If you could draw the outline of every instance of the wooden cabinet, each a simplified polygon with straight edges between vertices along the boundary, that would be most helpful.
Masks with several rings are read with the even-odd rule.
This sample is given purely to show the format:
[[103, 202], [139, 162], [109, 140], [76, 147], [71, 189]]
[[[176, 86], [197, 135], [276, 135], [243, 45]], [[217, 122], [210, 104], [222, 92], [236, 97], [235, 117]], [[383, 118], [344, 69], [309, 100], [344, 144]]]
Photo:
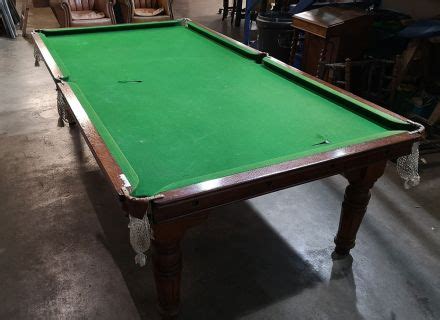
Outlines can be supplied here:
[[291, 54], [291, 61], [293, 61], [296, 53], [299, 30], [305, 32], [304, 47], [301, 63], [301, 69], [310, 74], [322, 77], [319, 73], [321, 64], [343, 61], [347, 58], [353, 59], [357, 59], [361, 58], [363, 53], [368, 46], [373, 17], [360, 10], [335, 7], [324, 7], [293, 15], [294, 36]]

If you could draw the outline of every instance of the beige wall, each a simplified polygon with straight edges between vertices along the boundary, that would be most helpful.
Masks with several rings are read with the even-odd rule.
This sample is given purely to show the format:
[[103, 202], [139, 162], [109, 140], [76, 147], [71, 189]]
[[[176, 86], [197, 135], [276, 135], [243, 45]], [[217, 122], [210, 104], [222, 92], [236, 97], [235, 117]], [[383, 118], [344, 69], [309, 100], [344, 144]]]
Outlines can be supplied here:
[[436, 15], [440, 15], [440, 0], [382, 0], [382, 8], [400, 12], [405, 13], [411, 16], [416, 19], [423, 19], [430, 18]]

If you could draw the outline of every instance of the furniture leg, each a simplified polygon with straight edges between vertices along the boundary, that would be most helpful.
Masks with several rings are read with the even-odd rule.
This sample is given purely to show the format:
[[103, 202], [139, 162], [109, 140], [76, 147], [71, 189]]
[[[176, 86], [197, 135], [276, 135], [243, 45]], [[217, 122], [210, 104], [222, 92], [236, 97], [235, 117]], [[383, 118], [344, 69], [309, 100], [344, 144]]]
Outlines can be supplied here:
[[352, 67], [351, 59], [347, 58], [345, 61], [345, 90], [350, 91], [351, 91], [351, 65]]
[[289, 60], [289, 65], [293, 66], [294, 65], [297, 48], [299, 38], [299, 34], [298, 30], [294, 29], [293, 30], [293, 35], [292, 39], [291, 50]]
[[182, 265], [182, 256], [180, 246], [180, 238], [173, 241], [157, 241], [155, 240], [152, 242], [153, 246], [153, 263], [154, 275], [158, 297], [158, 301], [159, 311], [163, 319], [175, 319], [177, 316], [179, 311], [180, 293], [180, 285]]
[[24, 38], [27, 34], [27, 26], [29, 11], [30, 5], [29, 1], [31, 0], [24, 0], [22, 4], [22, 8], [20, 20], [20, 27], [22, 30], [22, 35]]
[[231, 26], [233, 25], [235, 16], [235, 12], [237, 7], [237, 0], [233, 0], [233, 2], [231, 14]]
[[245, 17], [244, 26], [244, 37], [243, 42], [245, 45], [249, 45], [250, 41], [250, 33], [252, 21], [251, 20], [251, 11], [253, 7], [252, 0], [246, 0], [245, 3], [245, 10], [244, 19]]
[[334, 240], [336, 245], [335, 252], [341, 255], [347, 255], [351, 249], [355, 246], [355, 241], [358, 230], [366, 211], [371, 195], [370, 191], [374, 184], [380, 177], [383, 173], [386, 165], [386, 161], [381, 161], [381, 162], [373, 164], [367, 167], [346, 172], [344, 175], [348, 180], [349, 184], [346, 189], [342, 206], [339, 227], [337, 235]]
[[316, 69], [316, 77], [322, 79], [323, 79], [323, 67], [326, 60], [327, 49], [328, 41], [325, 41], [324, 45], [320, 52], [319, 59]]
[[235, 25], [237, 27], [239, 27], [241, 22], [242, 14], [242, 0], [237, 0], [236, 8]]
[[327, 81], [332, 84], [337, 85], [338, 85], [337, 80], [335, 80], [335, 71], [337, 71], [333, 68], [335, 67], [329, 66], [328, 67], [328, 79]]
[[229, 0], [223, 0], [223, 10], [222, 21], [226, 19], [228, 14], [229, 8]]
[[176, 319], [179, 313], [180, 297], [180, 290], [182, 263], [182, 256], [180, 243], [186, 230], [202, 222], [207, 217], [206, 212], [186, 218], [180, 219], [175, 222], [153, 225], [154, 240], [152, 242], [152, 259], [154, 275], [158, 299], [158, 305], [161, 316], [163, 320]]
[[170, 18], [173, 19], [174, 19], [173, 5], [173, 1], [175, 0], [169, 0], [169, 6]]

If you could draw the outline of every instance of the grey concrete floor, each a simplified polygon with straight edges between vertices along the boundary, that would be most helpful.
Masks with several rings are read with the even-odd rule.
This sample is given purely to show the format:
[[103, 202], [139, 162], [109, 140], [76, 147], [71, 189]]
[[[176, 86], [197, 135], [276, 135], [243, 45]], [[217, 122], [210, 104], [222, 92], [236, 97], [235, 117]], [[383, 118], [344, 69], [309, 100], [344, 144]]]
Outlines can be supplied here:
[[[385, 319], [393, 320], [440, 319], [440, 156], [431, 156], [421, 173], [422, 185], [410, 190], [404, 190], [393, 165], [389, 164], [385, 175], [375, 186], [372, 199], [351, 258], [332, 262], [331, 255], [345, 183], [342, 177], [336, 176], [214, 210], [207, 222], [188, 232], [183, 244], [184, 262], [182, 297], [182, 319]], [[33, 67], [32, 45], [24, 39], [10, 40], [0, 37], [0, 319], [157, 319], [155, 304], [156, 295], [150, 266], [141, 268], [134, 264], [134, 254], [129, 244], [127, 222], [90, 152], [76, 130], [57, 127], [56, 96], [53, 83], [46, 69]], [[222, 23], [215, 13], [221, 1], [213, 2], [175, 0], [175, 16], [188, 16], [223, 32], [239, 37], [240, 32]]]

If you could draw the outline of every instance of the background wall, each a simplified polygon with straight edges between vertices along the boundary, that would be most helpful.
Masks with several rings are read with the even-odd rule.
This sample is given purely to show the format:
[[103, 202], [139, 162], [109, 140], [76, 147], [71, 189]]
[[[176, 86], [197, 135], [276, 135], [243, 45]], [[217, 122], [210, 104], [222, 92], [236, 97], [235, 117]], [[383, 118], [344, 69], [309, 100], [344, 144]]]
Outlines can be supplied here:
[[405, 13], [411, 16], [416, 19], [420, 19], [431, 18], [436, 15], [440, 15], [440, 0], [419, 0], [415, 1], [411, 0], [382, 0], [382, 8], [400, 12]]

